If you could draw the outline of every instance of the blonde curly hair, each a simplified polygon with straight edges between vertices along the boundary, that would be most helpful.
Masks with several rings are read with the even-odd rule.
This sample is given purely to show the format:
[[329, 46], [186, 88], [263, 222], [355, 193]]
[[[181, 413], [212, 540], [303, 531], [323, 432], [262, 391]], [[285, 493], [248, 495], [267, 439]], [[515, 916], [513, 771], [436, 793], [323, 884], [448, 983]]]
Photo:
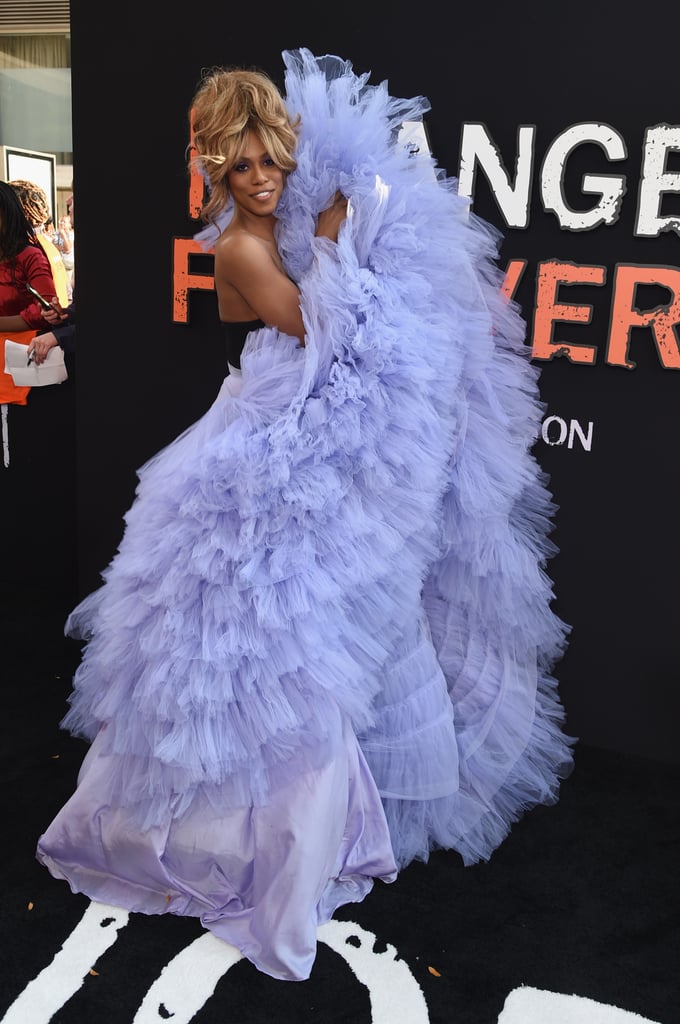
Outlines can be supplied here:
[[256, 133], [273, 161], [286, 175], [296, 168], [294, 156], [300, 117], [291, 120], [282, 96], [273, 81], [263, 71], [224, 67], [214, 67], [204, 72], [191, 104], [194, 154], [191, 163], [204, 173], [210, 187], [210, 195], [202, 209], [200, 218], [210, 223], [229, 201], [228, 174], [242, 153], [248, 131]]

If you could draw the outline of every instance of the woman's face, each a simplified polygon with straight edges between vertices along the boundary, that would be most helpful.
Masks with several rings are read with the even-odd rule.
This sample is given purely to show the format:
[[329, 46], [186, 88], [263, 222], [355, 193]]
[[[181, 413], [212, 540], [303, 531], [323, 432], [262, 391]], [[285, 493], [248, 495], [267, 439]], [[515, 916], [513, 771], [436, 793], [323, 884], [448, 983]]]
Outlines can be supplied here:
[[255, 132], [249, 130], [242, 152], [227, 176], [228, 184], [234, 203], [245, 211], [256, 216], [268, 217], [273, 214], [283, 191], [284, 183], [284, 173], [273, 161]]

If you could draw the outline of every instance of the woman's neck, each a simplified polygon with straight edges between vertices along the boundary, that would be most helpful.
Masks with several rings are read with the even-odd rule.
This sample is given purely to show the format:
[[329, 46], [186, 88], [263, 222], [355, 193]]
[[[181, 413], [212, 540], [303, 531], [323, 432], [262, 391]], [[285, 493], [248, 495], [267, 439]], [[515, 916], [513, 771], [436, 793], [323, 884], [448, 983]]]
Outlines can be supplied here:
[[243, 212], [240, 208], [237, 207], [228, 227], [245, 231], [257, 237], [263, 241], [275, 244], [275, 229], [277, 221], [273, 215], [265, 217], [256, 217]]

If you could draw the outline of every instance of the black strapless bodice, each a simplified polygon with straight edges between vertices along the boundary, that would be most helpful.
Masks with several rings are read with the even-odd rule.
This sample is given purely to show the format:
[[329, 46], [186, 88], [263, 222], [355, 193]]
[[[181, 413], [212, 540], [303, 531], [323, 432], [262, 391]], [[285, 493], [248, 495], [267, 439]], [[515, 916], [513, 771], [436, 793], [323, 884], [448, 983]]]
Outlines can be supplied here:
[[227, 362], [234, 367], [240, 369], [240, 358], [245, 342], [247, 336], [249, 332], [265, 326], [264, 322], [258, 318], [253, 320], [238, 322], [228, 322], [220, 321], [221, 325], [223, 329], [226, 342], [226, 346]]

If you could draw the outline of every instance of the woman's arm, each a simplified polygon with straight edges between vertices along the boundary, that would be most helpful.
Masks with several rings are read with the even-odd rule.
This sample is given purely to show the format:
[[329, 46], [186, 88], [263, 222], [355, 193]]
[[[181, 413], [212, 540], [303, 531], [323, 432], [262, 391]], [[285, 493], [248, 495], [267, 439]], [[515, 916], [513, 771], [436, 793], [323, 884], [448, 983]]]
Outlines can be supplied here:
[[0, 316], [0, 331], [14, 332], [25, 331], [36, 328], [34, 328], [26, 322], [22, 315], [16, 315]]
[[25, 289], [25, 283], [30, 283], [47, 301], [52, 301], [56, 293], [56, 289], [49, 260], [41, 246], [29, 245], [17, 256], [17, 284], [19, 301], [14, 308], [21, 302], [25, 291], [25, 303], [14, 317], [9, 317], [16, 322], [14, 327], [5, 321], [9, 318], [0, 318], [0, 326], [7, 330], [25, 330], [29, 329], [40, 330], [44, 328], [41, 304]]
[[278, 254], [266, 242], [246, 232], [238, 232], [223, 237], [216, 243], [214, 271], [220, 318], [224, 320], [245, 320], [257, 318], [291, 336], [304, 340], [304, 328], [299, 302], [299, 289], [277, 264]]

